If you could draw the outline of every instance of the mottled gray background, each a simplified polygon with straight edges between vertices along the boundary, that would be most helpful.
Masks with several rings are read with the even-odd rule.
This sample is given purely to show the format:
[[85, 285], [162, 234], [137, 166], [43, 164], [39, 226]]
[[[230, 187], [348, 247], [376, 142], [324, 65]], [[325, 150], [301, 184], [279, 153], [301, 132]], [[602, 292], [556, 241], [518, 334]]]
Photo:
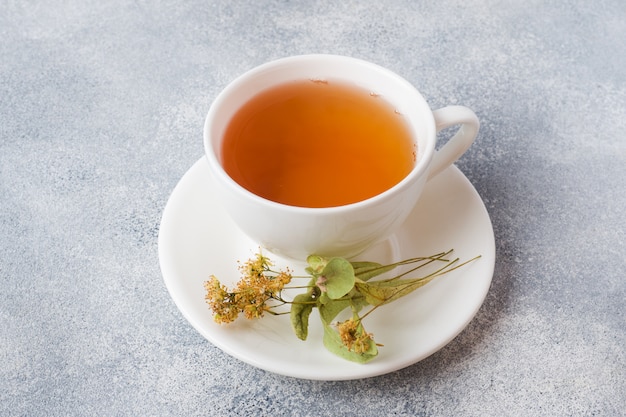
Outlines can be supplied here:
[[[346, 416], [571, 416], [616, 416], [626, 411], [626, 252], [625, 243], [626, 171], [626, 4], [623, 0], [573, 1], [311, 1], [0, 1], [0, 416], [85, 415]], [[157, 239], [161, 213], [175, 184], [202, 153], [202, 124], [211, 101], [228, 82], [246, 70], [274, 58], [310, 52], [336, 53], [367, 59], [398, 72], [419, 88], [434, 109], [453, 102], [474, 108], [483, 123], [478, 141], [458, 164], [485, 201], [496, 231], [497, 259], [492, 287], [481, 310], [466, 330], [440, 352], [404, 370], [376, 378], [346, 382], [312, 382], [273, 375], [234, 360], [207, 342], [184, 320], [165, 289], [158, 264]]]

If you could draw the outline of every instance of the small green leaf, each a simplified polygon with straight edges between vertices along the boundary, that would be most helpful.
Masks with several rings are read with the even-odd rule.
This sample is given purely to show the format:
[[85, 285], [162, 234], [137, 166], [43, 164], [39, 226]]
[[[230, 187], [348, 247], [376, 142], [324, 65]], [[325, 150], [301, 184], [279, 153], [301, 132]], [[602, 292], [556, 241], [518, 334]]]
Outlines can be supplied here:
[[318, 306], [320, 317], [322, 322], [329, 325], [340, 312], [352, 305], [351, 299], [337, 300], [328, 299], [326, 303], [322, 303]]
[[314, 301], [313, 294], [306, 293], [295, 296], [293, 301], [290, 312], [291, 321], [294, 332], [299, 339], [306, 340], [308, 336], [308, 329], [309, 317], [315, 305], [313, 302]]
[[[353, 291], [341, 300], [334, 300], [327, 298], [325, 302], [319, 303], [318, 308], [321, 321], [325, 324], [329, 324], [344, 310], [349, 307], [350, 307], [353, 313], [358, 313], [368, 304], [364, 296], [357, 291]], [[320, 300], [324, 299], [325, 294], [321, 294]]]
[[320, 274], [320, 278], [324, 278], [325, 293], [332, 299], [338, 299], [344, 296], [353, 289], [355, 282], [355, 277], [354, 270], [350, 262], [342, 258], [331, 258], [328, 262]]
[[315, 278], [312, 278], [309, 283], [310, 289], [306, 292], [295, 296], [292, 302], [290, 312], [291, 323], [297, 337], [302, 340], [306, 340], [308, 336], [308, 329], [309, 317], [313, 309], [316, 305], [316, 290], [314, 286]]
[[318, 276], [322, 271], [326, 265], [328, 261], [324, 258], [318, 255], [309, 255], [307, 258], [307, 262], [309, 266], [305, 268], [306, 272], [313, 276]]
[[318, 300], [318, 302], [320, 305], [321, 306], [334, 301], [335, 300], [330, 299], [327, 294], [322, 292], [319, 297]]

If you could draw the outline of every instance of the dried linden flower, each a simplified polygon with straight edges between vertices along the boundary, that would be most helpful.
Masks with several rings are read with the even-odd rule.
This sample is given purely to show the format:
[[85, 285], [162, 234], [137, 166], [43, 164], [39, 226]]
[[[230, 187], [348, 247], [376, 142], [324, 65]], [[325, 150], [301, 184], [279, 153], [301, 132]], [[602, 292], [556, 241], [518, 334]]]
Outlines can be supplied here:
[[[455, 270], [477, 259], [481, 255], [459, 264], [459, 258], [449, 260], [451, 250], [430, 256], [412, 258], [384, 266], [374, 262], [351, 262], [343, 258], [328, 258], [312, 255], [306, 259], [309, 266], [305, 269], [309, 276], [299, 277], [309, 279], [308, 284], [294, 287], [305, 291], [291, 300], [283, 299], [282, 292], [294, 277], [289, 269], [278, 271], [272, 270], [273, 264], [270, 259], [259, 253], [238, 267], [241, 277], [231, 291], [212, 274], [204, 284], [206, 302], [212, 311], [215, 323], [232, 323], [241, 313], [248, 319], [262, 318], [265, 314], [290, 314], [293, 329], [299, 339], [306, 340], [308, 332], [308, 320], [313, 309], [317, 307], [324, 330], [323, 343], [329, 351], [345, 359], [359, 363], [365, 363], [377, 356], [378, 350], [372, 334], [365, 331], [362, 323], [365, 318], [379, 307], [409, 294], [438, 277]], [[373, 279], [401, 266], [410, 266], [409, 270], [390, 278]], [[335, 324], [336, 317], [348, 308], [352, 310], [352, 318]], [[406, 275], [429, 266], [432, 270], [419, 277], [407, 278]], [[291, 305], [289, 313], [282, 311], [280, 306]]]
[[336, 325], [342, 342], [347, 349], [359, 354], [366, 352], [370, 346], [370, 341], [373, 340], [373, 335], [364, 331], [362, 327], [359, 328], [359, 322], [351, 318]]
[[225, 286], [222, 285], [216, 277], [212, 275], [209, 280], [205, 282], [204, 286], [206, 291], [205, 300], [214, 313], [214, 320], [218, 323], [229, 323], [234, 321], [238, 316], [240, 309], [233, 301], [232, 294], [227, 291]]
[[242, 275], [234, 290], [230, 291], [214, 276], [210, 276], [209, 280], [205, 282], [204, 286], [206, 291], [205, 299], [214, 314], [214, 320], [218, 323], [229, 323], [234, 321], [241, 312], [248, 319], [261, 318], [265, 312], [271, 312], [271, 306], [266, 305], [269, 300], [276, 300], [285, 304], [281, 297], [282, 289], [291, 282], [292, 276], [289, 270], [274, 272], [270, 269], [272, 264], [268, 258], [259, 253], [256, 257], [239, 266], [239, 270]]

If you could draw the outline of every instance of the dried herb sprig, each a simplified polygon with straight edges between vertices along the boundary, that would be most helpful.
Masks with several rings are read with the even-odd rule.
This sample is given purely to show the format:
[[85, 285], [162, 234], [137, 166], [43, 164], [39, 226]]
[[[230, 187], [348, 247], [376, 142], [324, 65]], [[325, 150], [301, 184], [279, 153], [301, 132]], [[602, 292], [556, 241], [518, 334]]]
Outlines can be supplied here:
[[[234, 289], [229, 290], [213, 275], [205, 282], [206, 300], [214, 315], [214, 320], [219, 323], [228, 323], [233, 321], [241, 314], [250, 319], [263, 317], [264, 313], [285, 314], [277, 309], [288, 304], [292, 327], [297, 337], [305, 341], [308, 336], [309, 315], [317, 307], [324, 330], [323, 343], [328, 350], [345, 359], [360, 363], [368, 362], [377, 356], [379, 344], [375, 342], [373, 335], [364, 329], [363, 320], [377, 308], [407, 295], [438, 277], [457, 269], [481, 257], [480, 255], [462, 263], [459, 258], [447, 259], [452, 250], [426, 257], [417, 257], [386, 265], [373, 262], [351, 262], [343, 258], [326, 258], [312, 254], [307, 259], [308, 284], [297, 288], [306, 288], [304, 292], [289, 300], [283, 298], [282, 292], [294, 277], [289, 269], [274, 271], [270, 259], [259, 253], [239, 267], [242, 277]], [[402, 266], [408, 266], [407, 270], [390, 278], [371, 280]], [[434, 265], [434, 271], [416, 278], [405, 277], [429, 265]], [[349, 308], [352, 317], [341, 322], [336, 322], [337, 316]]]

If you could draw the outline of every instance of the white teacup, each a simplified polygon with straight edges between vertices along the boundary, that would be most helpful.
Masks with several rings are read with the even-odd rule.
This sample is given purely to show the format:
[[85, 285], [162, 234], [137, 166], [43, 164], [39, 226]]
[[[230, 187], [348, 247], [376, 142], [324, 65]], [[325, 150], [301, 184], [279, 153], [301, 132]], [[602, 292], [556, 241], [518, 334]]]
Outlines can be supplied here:
[[[303, 55], [276, 60], [252, 69], [231, 82], [217, 97], [209, 110], [204, 127], [204, 143], [207, 159], [216, 189], [216, 204], [222, 204], [240, 229], [263, 248], [278, 255], [303, 261], [310, 254], [351, 258], [394, 233], [405, 221], [415, 205], [427, 181], [455, 162], [473, 142], [479, 130], [479, 122], [474, 112], [463, 106], [451, 106], [432, 111], [423, 97], [409, 82], [389, 70], [368, 62], [348, 57], [329, 55]], [[360, 202], [336, 207], [310, 208], [285, 205], [259, 197], [241, 186], [228, 175], [221, 165], [221, 146], [225, 131], [233, 115], [242, 105], [267, 88], [290, 81], [307, 80], [336, 80], [360, 87], [383, 97], [404, 115], [417, 146], [418, 153], [414, 168], [402, 181], [380, 194]], [[461, 125], [455, 135], [436, 152], [435, 148], [438, 130], [454, 125]]]

